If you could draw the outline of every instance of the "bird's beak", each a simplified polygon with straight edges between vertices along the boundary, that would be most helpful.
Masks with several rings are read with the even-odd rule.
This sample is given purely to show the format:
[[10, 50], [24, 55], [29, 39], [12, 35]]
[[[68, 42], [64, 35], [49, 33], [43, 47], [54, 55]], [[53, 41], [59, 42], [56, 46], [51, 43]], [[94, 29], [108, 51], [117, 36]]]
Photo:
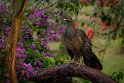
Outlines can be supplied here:
[[69, 19], [64, 19], [66, 21]]
[[69, 22], [69, 19], [63, 19], [67, 22]]

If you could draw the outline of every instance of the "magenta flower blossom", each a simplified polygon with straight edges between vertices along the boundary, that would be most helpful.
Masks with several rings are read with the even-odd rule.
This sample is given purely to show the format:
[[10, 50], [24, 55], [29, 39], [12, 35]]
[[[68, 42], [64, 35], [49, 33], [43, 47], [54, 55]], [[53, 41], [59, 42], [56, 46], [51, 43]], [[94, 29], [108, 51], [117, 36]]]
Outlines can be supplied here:
[[39, 21], [35, 21], [35, 23], [39, 28], [41, 26], [41, 22]]
[[6, 36], [8, 36], [10, 33], [10, 27], [5, 27], [4, 31]]
[[62, 10], [58, 10], [57, 9], [56, 14], [60, 15], [62, 12]]
[[21, 76], [27, 77], [28, 78], [35, 74], [33, 66], [32, 67], [31, 63], [25, 64], [27, 63], [22, 63], [21, 67], [23, 70], [21, 72]]
[[42, 12], [39, 10], [40, 11], [35, 11], [34, 14], [35, 17], [39, 17], [42, 16]]
[[46, 58], [47, 57], [51, 55], [47, 52], [43, 52], [43, 54]]
[[35, 50], [36, 48], [35, 44], [33, 43], [35, 42], [31, 43], [30, 47]]
[[8, 12], [8, 10], [4, 2], [0, 3], [0, 13], [3, 13], [1, 14]]
[[21, 59], [26, 58], [25, 49], [26, 48], [24, 48], [22, 43], [19, 43], [19, 44], [16, 49], [16, 54], [17, 58], [23, 58]]
[[4, 39], [0, 39], [0, 49], [3, 49], [4, 47]]
[[46, 42], [42, 39], [41, 38], [41, 42], [44, 48], [47, 48], [47, 42]]
[[47, 21], [48, 17], [49, 16], [42, 16], [42, 21]]

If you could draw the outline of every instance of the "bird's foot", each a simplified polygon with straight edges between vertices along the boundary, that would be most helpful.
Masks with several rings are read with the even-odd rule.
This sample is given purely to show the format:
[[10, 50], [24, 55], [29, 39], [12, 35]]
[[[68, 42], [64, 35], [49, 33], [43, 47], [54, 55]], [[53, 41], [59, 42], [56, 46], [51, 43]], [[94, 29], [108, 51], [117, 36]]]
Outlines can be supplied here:
[[71, 63], [75, 63], [75, 60], [76, 54], [73, 59], [67, 64], [67, 66]]
[[78, 70], [81, 66], [81, 63], [79, 63], [77, 68]]
[[77, 68], [78, 70], [80, 68], [83, 61], [82, 57], [79, 62], [79, 64]]
[[67, 66], [72, 63], [74, 63], [74, 61], [72, 59], [68, 64], [67, 62]]

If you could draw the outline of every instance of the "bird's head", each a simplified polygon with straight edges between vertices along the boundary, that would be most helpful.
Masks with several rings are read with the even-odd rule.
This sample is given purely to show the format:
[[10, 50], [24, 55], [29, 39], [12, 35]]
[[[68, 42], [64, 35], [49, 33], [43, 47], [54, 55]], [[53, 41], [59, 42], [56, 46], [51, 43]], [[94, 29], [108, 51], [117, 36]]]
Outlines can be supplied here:
[[74, 20], [70, 17], [65, 17], [64, 20], [68, 23], [74, 22], [72, 21]]
[[68, 15], [66, 12], [62, 12], [61, 15], [62, 20], [63, 19], [68, 23], [72, 23], [73, 21], [73, 19], [69, 16]]

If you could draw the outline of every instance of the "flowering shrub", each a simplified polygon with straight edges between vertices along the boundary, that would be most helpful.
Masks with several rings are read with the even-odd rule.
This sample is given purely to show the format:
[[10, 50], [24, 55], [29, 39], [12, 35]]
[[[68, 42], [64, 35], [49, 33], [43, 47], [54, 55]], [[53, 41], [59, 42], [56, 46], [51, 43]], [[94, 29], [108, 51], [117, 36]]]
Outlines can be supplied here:
[[[122, 23], [124, 18], [123, 17], [122, 11], [123, 13], [124, 11], [123, 9], [120, 9], [124, 7], [123, 3], [124, 5], [124, 1], [122, 0], [106, 0], [103, 4], [103, 0], [96, 0], [96, 6], [94, 6], [96, 10], [96, 11], [93, 12], [93, 16], [95, 16], [96, 20], [92, 22], [95, 22], [93, 23], [97, 22], [96, 25], [98, 25], [98, 29], [96, 30], [98, 30], [103, 34], [106, 36], [109, 36], [106, 38], [116, 39], [116, 35], [117, 36], [121, 38], [124, 39], [123, 32], [124, 26], [123, 28], [123, 23]], [[123, 40], [122, 41], [123, 43]]]
[[[43, 9], [36, 9], [33, 13], [33, 14], [28, 13], [24, 14], [29, 16], [26, 16], [27, 19], [24, 23], [20, 31], [19, 38], [19, 42], [16, 51], [16, 66], [17, 74], [19, 78], [24, 80], [34, 75], [40, 71], [41, 71], [45, 68], [47, 68], [51, 65], [54, 64], [51, 58], [55, 57], [54, 56], [51, 52], [50, 49], [51, 48], [47, 46], [47, 43], [50, 41], [58, 41], [59, 39], [59, 35], [63, 33], [64, 31], [64, 25], [62, 24], [57, 24], [57, 22], [48, 22], [48, 15], [45, 14], [42, 10]], [[5, 4], [10, 2], [6, 1], [1, 3], [0, 4], [0, 18], [1, 16], [0, 23], [0, 57], [2, 57], [1, 54], [5, 52], [5, 46], [7, 42], [8, 41], [6, 41], [10, 33], [12, 17], [8, 16], [11, 15], [11, 11], [8, 9], [12, 7], [11, 6], [7, 6], [7, 4]], [[35, 40], [34, 41], [33, 34], [35, 30], [37, 32], [36, 37], [37, 35], [37, 39]], [[31, 23], [32, 27], [28, 25], [28, 26], [26, 25], [29, 23], [30, 25]], [[27, 20], [28, 20], [28, 22], [27, 24]]]
[[17, 68], [18, 72], [19, 70], [18, 74], [20, 78], [24, 78], [22, 77], [28, 78], [33, 75], [35, 74], [34, 68], [33, 67], [31, 63], [28, 63], [28, 64], [23, 61], [26, 59], [25, 49], [22, 43], [19, 43], [19, 44], [16, 50], [17, 52], [17, 66], [16, 64]]

